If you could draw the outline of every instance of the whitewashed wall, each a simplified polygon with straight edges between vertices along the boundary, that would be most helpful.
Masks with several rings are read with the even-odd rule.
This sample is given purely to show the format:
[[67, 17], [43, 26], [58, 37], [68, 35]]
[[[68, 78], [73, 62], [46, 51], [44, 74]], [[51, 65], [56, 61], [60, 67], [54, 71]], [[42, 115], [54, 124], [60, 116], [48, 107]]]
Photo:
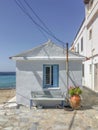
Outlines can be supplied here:
[[[66, 65], [65, 61], [50, 61], [52, 60], [48, 61], [30, 61], [27, 60], [23, 61], [16, 61], [16, 88], [17, 102], [18, 104], [29, 105], [30, 105], [31, 91], [43, 91], [43, 64], [59, 64], [59, 90], [60, 88], [62, 92], [66, 92], [66, 87], [67, 89], [66, 82], [66, 75], [65, 66], [66, 68], [65, 63]], [[82, 69], [81, 67], [82, 61], [70, 61], [69, 64], [70, 75], [72, 79], [76, 82], [77, 85], [81, 85], [82, 74], [81, 69]], [[69, 81], [69, 86], [72, 86], [73, 84], [73, 83], [70, 79]]]
[[[85, 86], [86, 86], [91, 89], [95, 91], [96, 91], [95, 88], [95, 83], [94, 85], [95, 76], [94, 78], [96, 71], [95, 73], [94, 66], [96, 64], [98, 64], [98, 0], [94, 0], [93, 3], [93, 4], [90, 10], [86, 9], [88, 8], [88, 5], [85, 5], [85, 20], [78, 33], [77, 36], [76, 36], [72, 46], [74, 46], [76, 49], [77, 51], [77, 44], [81, 42], [81, 38], [82, 36], [84, 40], [83, 41], [83, 52], [80, 51], [80, 49], [79, 50], [79, 54], [80, 54], [88, 58], [88, 60], [82, 63], [85, 65], [85, 71], [84, 69], [85, 75], [82, 79], [84, 87]], [[93, 38], [89, 39], [89, 33], [92, 28], [92, 37]], [[92, 65], [92, 70], [91, 70], [92, 72], [90, 73], [90, 65]], [[79, 46], [80, 47], [81, 49], [81, 46]]]
[[[92, 8], [90, 10], [87, 10], [87, 7], [88, 5], [85, 6], [86, 14], [85, 14], [86, 20], [85, 20], [85, 23], [86, 23], [86, 30], [85, 30], [87, 34], [87, 37], [86, 37], [86, 46], [88, 46], [86, 47], [86, 55], [87, 57], [93, 57], [93, 58], [90, 58], [88, 61], [85, 62], [85, 86], [86, 86], [92, 89], [92, 90], [95, 90], [94, 86], [95, 84], [94, 84], [94, 79], [96, 78], [94, 76], [95, 74], [94, 74], [95, 72], [94, 72], [94, 66], [95, 64], [98, 64], [98, 60], [97, 59], [98, 59], [98, 56], [95, 56], [96, 54], [98, 54], [98, 29], [97, 28], [98, 27], [98, 0], [95, 0], [93, 1], [93, 5]], [[92, 38], [91, 39], [89, 39], [89, 32], [92, 29]], [[92, 72], [90, 73], [90, 70], [89, 70], [90, 68], [89, 69], [90, 65], [92, 65]], [[94, 55], [95, 57], [93, 57]]]

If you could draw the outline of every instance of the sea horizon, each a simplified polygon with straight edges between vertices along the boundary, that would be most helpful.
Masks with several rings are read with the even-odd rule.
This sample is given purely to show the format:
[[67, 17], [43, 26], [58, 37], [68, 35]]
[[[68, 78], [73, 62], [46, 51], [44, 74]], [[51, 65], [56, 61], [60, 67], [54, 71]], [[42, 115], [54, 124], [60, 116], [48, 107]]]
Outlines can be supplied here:
[[14, 71], [3, 71], [1, 72], [0, 73], [0, 89], [7, 89], [16, 88], [16, 72]]

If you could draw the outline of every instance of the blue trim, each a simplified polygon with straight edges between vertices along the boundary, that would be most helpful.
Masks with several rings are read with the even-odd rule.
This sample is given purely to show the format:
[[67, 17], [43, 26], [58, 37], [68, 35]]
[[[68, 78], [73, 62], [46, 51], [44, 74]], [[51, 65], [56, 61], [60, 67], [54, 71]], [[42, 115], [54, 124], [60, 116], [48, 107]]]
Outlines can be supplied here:
[[[43, 66], [43, 88], [54, 88], [57, 87], [55, 88], [59, 87], [59, 65], [57, 64], [46, 64], [44, 65]], [[48, 66], [53, 66], [53, 85], [46, 85], [45, 80], [46, 82], [46, 75], [45, 77], [46, 69], [44, 69]]]
[[53, 87], [57, 87], [58, 85], [58, 78], [59, 66], [57, 65], [53, 65]]
[[45, 66], [47, 65], [43, 65], [43, 88], [45, 88]]

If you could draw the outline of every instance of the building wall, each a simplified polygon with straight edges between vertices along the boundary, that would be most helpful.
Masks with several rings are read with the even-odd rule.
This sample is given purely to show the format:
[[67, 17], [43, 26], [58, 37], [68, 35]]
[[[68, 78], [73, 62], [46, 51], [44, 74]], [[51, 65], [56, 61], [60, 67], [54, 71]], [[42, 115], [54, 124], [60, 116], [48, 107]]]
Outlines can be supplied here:
[[[66, 65], [65, 61], [51, 61], [53, 60], [45, 61], [32, 61], [25, 60], [21, 61], [16, 61], [16, 91], [17, 103], [19, 104], [30, 105], [31, 91], [43, 91], [43, 64], [59, 64], [59, 89], [61, 89], [62, 93], [66, 93], [67, 89], [66, 82], [66, 70], [65, 72]], [[72, 86], [74, 84], [71, 79], [72, 79], [76, 82], [74, 83], [81, 86], [81, 80], [82, 76], [81, 69], [82, 69], [81, 67], [82, 61], [70, 61], [69, 63], [70, 77], [69, 82], [69, 86]], [[53, 101], [52, 104], [54, 104]], [[47, 102], [46, 104], [48, 105]]]
[[[95, 65], [98, 64], [98, 59], [97, 61], [98, 57], [98, 0], [93, 0], [93, 3], [91, 7], [89, 7], [90, 5], [90, 3], [85, 5], [85, 18], [84, 22], [81, 27], [76, 37], [75, 38], [75, 39], [71, 48], [73, 47], [74, 48], [75, 46], [75, 50], [73, 51], [77, 50], [77, 44], [80, 43], [81, 38], [82, 36], [84, 40], [83, 41], [83, 50], [81, 53], [80, 49], [81, 51], [81, 46], [79, 46], [79, 54], [83, 55], [83, 56], [87, 57], [87, 59], [84, 63], [83, 61], [84, 67], [84, 77], [82, 77], [82, 82], [83, 80], [82, 84], [95, 91], [98, 91], [98, 90], [95, 89]], [[91, 34], [91, 38], [90, 36]], [[97, 87], [98, 89], [98, 86]]]

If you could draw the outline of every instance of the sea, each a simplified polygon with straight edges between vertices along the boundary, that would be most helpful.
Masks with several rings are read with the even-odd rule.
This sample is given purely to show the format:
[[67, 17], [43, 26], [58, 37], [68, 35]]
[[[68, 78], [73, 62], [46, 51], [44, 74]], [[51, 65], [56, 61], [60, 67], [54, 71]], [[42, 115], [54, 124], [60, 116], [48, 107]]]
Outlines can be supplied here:
[[5, 89], [16, 88], [16, 72], [0, 72], [0, 89]]

